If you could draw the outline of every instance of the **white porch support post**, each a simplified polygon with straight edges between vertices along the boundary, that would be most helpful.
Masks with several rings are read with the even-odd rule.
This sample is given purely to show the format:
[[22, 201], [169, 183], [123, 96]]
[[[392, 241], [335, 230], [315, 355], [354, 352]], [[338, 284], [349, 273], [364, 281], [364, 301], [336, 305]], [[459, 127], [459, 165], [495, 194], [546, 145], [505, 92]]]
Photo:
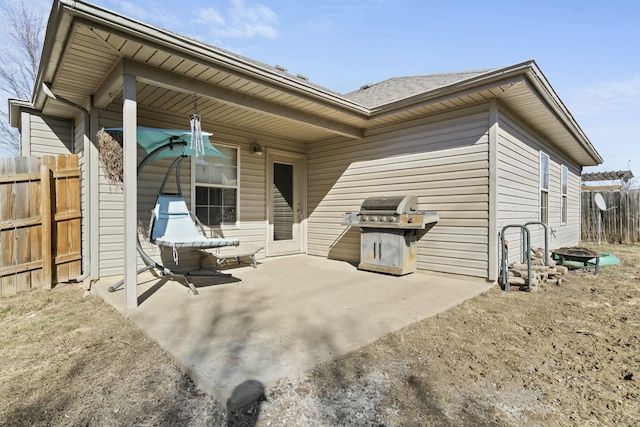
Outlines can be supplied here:
[[125, 305], [127, 309], [134, 308], [138, 306], [136, 273], [137, 267], [136, 237], [137, 229], [137, 177], [136, 173], [137, 159], [136, 139], [137, 117], [136, 86], [136, 76], [124, 73], [123, 80], [123, 152], [124, 162], [123, 169], [124, 191], [124, 264], [125, 296]]
[[496, 281], [498, 278], [498, 255], [501, 250], [499, 246], [498, 231], [498, 200], [498, 144], [499, 122], [499, 113], [498, 104], [496, 99], [491, 99], [489, 105], [489, 145], [488, 149], [489, 165], [489, 183], [488, 212], [489, 216], [488, 227], [488, 281]]

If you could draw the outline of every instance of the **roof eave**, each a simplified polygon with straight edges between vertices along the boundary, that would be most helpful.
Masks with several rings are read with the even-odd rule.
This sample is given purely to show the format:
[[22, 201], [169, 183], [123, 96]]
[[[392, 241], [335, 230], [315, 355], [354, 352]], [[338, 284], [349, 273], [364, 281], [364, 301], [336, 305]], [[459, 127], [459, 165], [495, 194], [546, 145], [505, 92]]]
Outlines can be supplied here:
[[25, 108], [29, 109], [33, 109], [34, 107], [32, 102], [28, 100], [24, 100], [13, 98], [8, 98], [8, 102], [9, 122], [11, 127], [15, 128], [19, 128], [20, 124], [21, 116], [21, 111]]
[[568, 110], [564, 105], [540, 70], [534, 60], [529, 60], [524, 62], [488, 72], [480, 76], [476, 76], [411, 97], [388, 104], [372, 108], [371, 113], [371, 118], [392, 114], [397, 111], [404, 110], [413, 105], [422, 104], [449, 96], [462, 91], [466, 91], [515, 78], [526, 78], [538, 92], [546, 104], [571, 135], [582, 147], [591, 159], [594, 164], [583, 164], [583, 166], [593, 166], [603, 163], [603, 160]]
[[499, 69], [493, 70], [479, 76], [475, 76], [444, 86], [406, 98], [387, 104], [385, 104], [371, 108], [371, 117], [393, 114], [395, 110], [405, 109], [409, 106], [416, 104], [422, 104], [429, 101], [447, 96], [460, 91], [482, 86], [522, 74], [533, 61], [527, 61], [522, 63]]
[[42, 83], [52, 81], [59, 62], [66, 46], [67, 38], [73, 23], [72, 17], [67, 14], [63, 13], [63, 6], [60, 0], [54, 0], [50, 14], [48, 19], [40, 61], [36, 77], [31, 101], [34, 107], [39, 110], [43, 110], [46, 97], [42, 90]]
[[[370, 119], [438, 98], [521, 75], [526, 77], [566, 129], [588, 154], [593, 161], [593, 165], [601, 164], [603, 160], [567, 109], [556, 94], [533, 60], [528, 61], [488, 72], [462, 81], [392, 103], [369, 109], [342, 96], [273, 71], [205, 44], [119, 15], [78, 0], [54, 0], [48, 23], [39, 70], [31, 103], [10, 102], [11, 109], [29, 106], [36, 109], [43, 109], [46, 96], [43, 92], [41, 86], [43, 82], [51, 82], [67, 43], [70, 31], [76, 18], [98, 23], [117, 29], [143, 40], [148, 40], [165, 47], [171, 51], [194, 57], [207, 62], [214, 62], [247, 75], [317, 99], [331, 105], [347, 114], [355, 114], [365, 119]], [[13, 111], [11, 123], [19, 123], [18, 110]]]
[[[257, 64], [226, 53], [214, 47], [156, 27], [124, 17], [113, 12], [76, 0], [55, 0], [49, 21], [46, 40], [54, 40], [53, 36], [66, 40], [70, 28], [75, 18], [82, 18], [87, 21], [99, 23], [108, 27], [112, 27], [143, 40], [149, 40], [166, 47], [169, 51], [180, 52], [184, 55], [196, 58], [208, 62], [215, 62], [229, 68], [300, 93], [314, 97], [352, 114], [356, 114], [365, 118], [368, 113], [368, 109], [337, 94], [306, 83], [302, 80], [274, 72]], [[41, 92], [41, 84], [45, 81], [51, 81], [50, 70], [55, 70], [58, 58], [55, 56], [62, 53], [65, 43], [49, 43], [43, 51], [41, 63], [45, 68], [40, 75], [34, 91], [35, 95]], [[38, 101], [43, 102], [38, 95]]]
[[597, 151], [572, 115], [555, 92], [546, 78], [535, 62], [531, 60], [531, 65], [524, 75], [543, 98], [545, 102], [572, 135], [576, 141], [580, 143], [582, 147], [593, 161], [593, 164], [585, 164], [582, 166], [594, 166], [604, 163], [603, 159]]

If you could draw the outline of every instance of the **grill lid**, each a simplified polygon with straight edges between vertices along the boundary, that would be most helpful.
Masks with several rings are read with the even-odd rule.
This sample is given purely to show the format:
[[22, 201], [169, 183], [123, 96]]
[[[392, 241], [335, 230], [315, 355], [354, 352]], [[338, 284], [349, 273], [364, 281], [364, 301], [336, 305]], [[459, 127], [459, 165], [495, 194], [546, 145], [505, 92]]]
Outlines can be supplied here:
[[435, 223], [439, 221], [439, 217], [435, 211], [418, 211], [418, 198], [414, 195], [407, 195], [403, 196], [380, 196], [370, 197], [364, 200], [361, 205], [361, 209], [359, 213], [354, 213], [348, 212], [343, 215], [341, 225], [357, 226], [363, 228], [381, 228], [404, 229], [425, 229], [427, 224]]
[[364, 200], [361, 206], [360, 213], [378, 213], [387, 212], [395, 214], [400, 214], [412, 211], [416, 211], [418, 204], [417, 197], [413, 195], [406, 195], [404, 196], [376, 196], [370, 197]]

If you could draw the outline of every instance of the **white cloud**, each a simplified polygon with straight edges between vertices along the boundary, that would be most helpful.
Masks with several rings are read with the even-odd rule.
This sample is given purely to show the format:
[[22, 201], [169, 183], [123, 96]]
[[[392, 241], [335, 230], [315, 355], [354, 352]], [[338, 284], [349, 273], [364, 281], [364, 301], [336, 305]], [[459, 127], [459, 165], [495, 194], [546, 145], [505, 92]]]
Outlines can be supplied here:
[[202, 10], [199, 17], [202, 22], [210, 25], [224, 27], [227, 25], [223, 17], [216, 9], [212, 8], [208, 8]]
[[111, 8], [121, 14], [128, 17], [138, 20], [146, 22], [153, 22], [152, 14], [148, 13], [143, 6], [138, 4], [127, 1], [115, 0], [110, 0], [105, 2], [104, 1], [106, 7]]
[[199, 21], [206, 25], [211, 25], [211, 31], [216, 37], [227, 38], [244, 39], [258, 37], [273, 39], [278, 36], [278, 30], [277, 28], [278, 18], [275, 12], [267, 6], [260, 4], [245, 4], [243, 0], [232, 0], [229, 8], [223, 13], [214, 8], [208, 8], [204, 9], [200, 12]]
[[634, 174], [640, 174], [639, 140], [640, 130], [640, 123], [638, 119], [640, 115], [640, 75], [632, 78], [623, 79], [616, 81], [604, 81], [582, 89], [578, 92], [574, 92], [570, 101], [572, 113], [598, 151], [604, 159], [604, 164], [595, 169], [600, 170], [624, 170], [631, 166]]
[[115, 11], [120, 14], [142, 22], [158, 26], [162, 28], [171, 29], [176, 27], [176, 20], [173, 14], [155, 4], [151, 7], [146, 1], [133, 2], [125, 0], [95, 0], [96, 4], [100, 5], [107, 8]]
[[339, 26], [339, 22], [335, 19], [331, 17], [327, 16], [318, 16], [313, 18], [306, 23], [308, 30], [315, 34], [323, 35], [328, 34], [335, 30]]
[[596, 116], [606, 114], [625, 114], [635, 111], [640, 117], [640, 76], [625, 80], [604, 82], [585, 88], [581, 93], [577, 94], [572, 102], [575, 106], [573, 109], [577, 116]]

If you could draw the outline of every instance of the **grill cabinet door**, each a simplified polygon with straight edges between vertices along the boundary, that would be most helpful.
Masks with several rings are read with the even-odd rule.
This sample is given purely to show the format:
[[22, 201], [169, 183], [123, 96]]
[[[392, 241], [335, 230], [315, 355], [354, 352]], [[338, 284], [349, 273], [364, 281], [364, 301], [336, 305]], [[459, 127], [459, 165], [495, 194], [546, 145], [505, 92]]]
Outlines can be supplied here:
[[416, 267], [416, 235], [401, 229], [385, 229], [363, 228], [361, 236], [361, 256], [359, 268], [362, 269], [400, 275], [409, 273], [415, 271]]

